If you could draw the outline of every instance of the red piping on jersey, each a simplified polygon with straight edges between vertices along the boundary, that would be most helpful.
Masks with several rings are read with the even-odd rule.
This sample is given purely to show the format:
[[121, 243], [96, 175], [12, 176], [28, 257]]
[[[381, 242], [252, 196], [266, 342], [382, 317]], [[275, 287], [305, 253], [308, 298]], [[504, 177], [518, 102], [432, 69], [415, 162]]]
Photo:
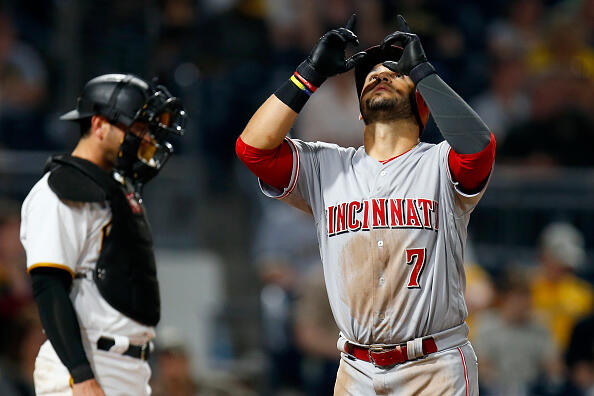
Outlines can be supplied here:
[[460, 347], [457, 348], [460, 354], [462, 361], [464, 372], [465, 384], [466, 388], [465, 395], [468, 396], [468, 380], [467, 369], [465, 359], [462, 351]]
[[283, 141], [276, 149], [266, 150], [256, 148], [247, 144], [239, 137], [236, 142], [236, 153], [239, 159], [260, 179], [267, 184], [277, 189], [283, 190], [290, 185], [293, 165], [293, 151], [287, 140]]
[[391, 158], [384, 160], [379, 161], [380, 163], [385, 164], [407, 153], [412, 150], [412, 149], [417, 146], [414, 146], [404, 152]]
[[449, 151], [448, 161], [452, 179], [459, 184], [461, 190], [466, 193], [473, 193], [479, 191], [484, 185], [491, 171], [495, 157], [496, 142], [494, 136], [491, 132], [491, 139], [488, 145], [480, 152], [471, 154], [462, 154], [456, 153], [453, 149]]
[[294, 189], [297, 183], [298, 177], [299, 177], [300, 163], [299, 151], [297, 149], [294, 142], [290, 138], [286, 137], [283, 144], [288, 143], [295, 155], [296, 160], [296, 164], [294, 173], [293, 182], [289, 181], [290, 184], [286, 190], [281, 196], [277, 197], [277, 199], [282, 199], [289, 195]]

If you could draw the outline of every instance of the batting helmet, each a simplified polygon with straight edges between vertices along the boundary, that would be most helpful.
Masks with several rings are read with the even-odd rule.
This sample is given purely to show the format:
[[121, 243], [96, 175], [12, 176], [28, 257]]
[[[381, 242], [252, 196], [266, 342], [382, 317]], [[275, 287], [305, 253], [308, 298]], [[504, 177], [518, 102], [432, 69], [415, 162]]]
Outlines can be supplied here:
[[[366, 54], [357, 64], [355, 68], [355, 76], [357, 93], [360, 99], [362, 91], [367, 76], [374, 66], [388, 60], [396, 61], [400, 59], [403, 51], [402, 47], [392, 46], [387, 46], [383, 49], [378, 45], [369, 48], [365, 50]], [[414, 100], [410, 100], [413, 107], [413, 111], [422, 132], [426, 125], [430, 114], [429, 109], [419, 92], [415, 89]]]
[[[186, 114], [180, 101], [171, 95], [167, 89], [161, 85], [153, 86], [137, 76], [126, 74], [106, 74], [91, 79], [84, 87], [75, 109], [61, 116], [61, 120], [80, 122], [95, 115], [101, 115], [107, 118], [110, 123], [124, 127], [126, 133], [114, 169], [122, 175], [128, 177], [141, 184], [155, 176], [173, 152], [172, 145], [167, 141], [173, 135], [183, 136], [186, 118]], [[131, 133], [129, 127], [136, 122], [146, 123], [150, 139]]]

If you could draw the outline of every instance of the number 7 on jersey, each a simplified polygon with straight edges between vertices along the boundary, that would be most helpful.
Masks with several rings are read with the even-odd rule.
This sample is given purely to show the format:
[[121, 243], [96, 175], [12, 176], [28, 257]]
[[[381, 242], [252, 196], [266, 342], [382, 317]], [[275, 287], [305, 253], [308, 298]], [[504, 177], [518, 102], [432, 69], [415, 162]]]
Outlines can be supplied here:
[[426, 254], [426, 248], [411, 248], [406, 250], [406, 261], [407, 265], [412, 265], [413, 267], [407, 287], [410, 288], [421, 288], [419, 283], [419, 279], [424, 267]]

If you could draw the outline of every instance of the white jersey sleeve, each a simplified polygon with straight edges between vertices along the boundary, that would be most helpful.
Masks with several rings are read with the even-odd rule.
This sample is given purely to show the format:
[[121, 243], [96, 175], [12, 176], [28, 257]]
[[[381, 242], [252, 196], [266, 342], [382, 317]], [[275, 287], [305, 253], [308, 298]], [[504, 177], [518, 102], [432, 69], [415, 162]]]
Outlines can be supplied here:
[[482, 187], [480, 191], [473, 193], [467, 193], [461, 190], [458, 182], [455, 181], [451, 174], [451, 171], [449, 165], [449, 154], [452, 149], [445, 140], [438, 145], [442, 158], [439, 165], [444, 168], [444, 172], [448, 177], [448, 181], [452, 190], [454, 191], [454, 201], [452, 207], [457, 218], [470, 214], [474, 209], [482, 197], [490, 181], [492, 172], [490, 173], [488, 178]]
[[[342, 161], [341, 156], [345, 154], [352, 156], [355, 152], [355, 148], [346, 148], [333, 144], [322, 142], [305, 142], [299, 139], [285, 138], [293, 152], [293, 165], [290, 183], [283, 191], [279, 191], [273, 187], [259, 180], [261, 189], [266, 196], [282, 200], [292, 206], [313, 214], [315, 219], [317, 213], [316, 208], [324, 209], [323, 196], [323, 190], [324, 186], [321, 177], [321, 166], [324, 166], [326, 171], [331, 170], [330, 178], [334, 176], [340, 177], [341, 171], [347, 171], [341, 168]], [[333, 166], [326, 167], [328, 156]]]
[[48, 184], [49, 172], [36, 184], [24, 202], [22, 208], [21, 241], [26, 251], [28, 271], [37, 267], [53, 267], [62, 269], [67, 271], [73, 276], [84, 258], [81, 254], [87, 247], [91, 223], [96, 220], [93, 214], [95, 204], [61, 201], [50, 188]]

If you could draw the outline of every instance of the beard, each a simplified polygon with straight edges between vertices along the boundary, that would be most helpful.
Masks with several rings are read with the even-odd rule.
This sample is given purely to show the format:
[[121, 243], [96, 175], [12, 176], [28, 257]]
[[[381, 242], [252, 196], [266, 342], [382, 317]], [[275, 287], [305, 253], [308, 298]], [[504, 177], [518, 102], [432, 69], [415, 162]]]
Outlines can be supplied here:
[[366, 125], [376, 122], [386, 122], [400, 119], [413, 118], [414, 120], [414, 115], [411, 103], [411, 97], [406, 97], [400, 96], [388, 98], [382, 97], [375, 97], [373, 96], [360, 101], [360, 110], [363, 120]]

